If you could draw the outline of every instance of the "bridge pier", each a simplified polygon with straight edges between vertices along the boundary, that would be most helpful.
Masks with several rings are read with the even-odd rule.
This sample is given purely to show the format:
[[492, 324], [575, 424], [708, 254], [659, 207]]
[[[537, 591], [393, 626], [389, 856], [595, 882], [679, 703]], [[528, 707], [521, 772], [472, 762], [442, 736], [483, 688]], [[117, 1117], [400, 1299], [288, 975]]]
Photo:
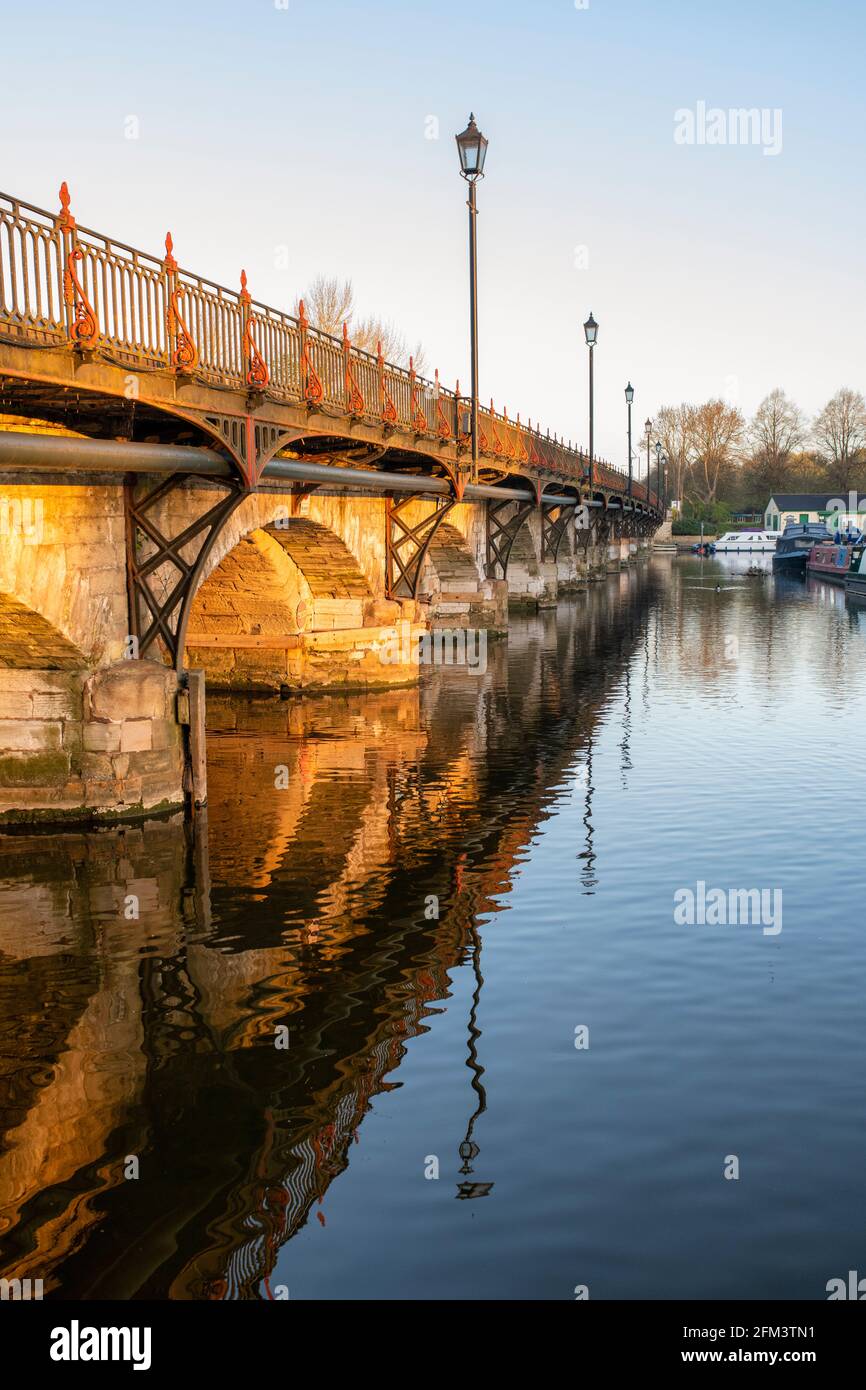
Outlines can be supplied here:
[[598, 582], [604, 580], [609, 571], [608, 560], [608, 544], [606, 540], [600, 540], [588, 546], [587, 555], [588, 577], [591, 582]]
[[558, 565], [554, 562], [547, 562], [540, 565], [540, 575], [543, 586], [537, 600], [538, 609], [555, 608], [558, 602], [559, 590]]
[[507, 634], [508, 590], [506, 581], [483, 578], [486, 537], [486, 504], [458, 505], [449, 513], [449, 520], [439, 525], [429, 546], [419, 585], [419, 596], [425, 604], [431, 629], [469, 629], [487, 632], [489, 637]]
[[183, 805], [187, 748], [181, 719], [186, 718], [182, 698], [179, 703], [179, 677], [174, 670], [152, 662], [130, 660], [97, 669], [0, 668], [0, 818], [2, 822], [128, 818]]
[[623, 536], [612, 537], [608, 544], [608, 563], [607, 567], [609, 572], [616, 572], [623, 568], [627, 567], [630, 561], [631, 549], [629, 539]]

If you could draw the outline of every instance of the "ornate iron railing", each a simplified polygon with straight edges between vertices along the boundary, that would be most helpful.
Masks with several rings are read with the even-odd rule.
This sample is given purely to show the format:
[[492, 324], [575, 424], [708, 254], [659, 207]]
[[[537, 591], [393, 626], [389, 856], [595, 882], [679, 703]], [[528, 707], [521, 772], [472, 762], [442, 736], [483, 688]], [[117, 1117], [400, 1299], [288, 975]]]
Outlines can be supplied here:
[[[238, 293], [179, 268], [169, 233], [162, 260], [76, 224], [65, 183], [60, 190], [61, 209], [56, 215], [0, 193], [0, 332], [20, 342], [46, 346], [70, 344], [139, 370], [169, 369], [224, 387], [261, 390], [277, 401], [300, 402], [326, 414], [411, 432], [419, 439], [447, 440], [463, 450], [468, 443], [470, 399], [431, 380], [352, 346], [346, 331], [342, 340], [311, 326], [301, 302], [297, 318], [251, 299], [243, 272]], [[479, 409], [479, 452], [486, 457], [553, 473], [564, 480], [580, 485], [589, 479], [587, 454], [493, 408]], [[592, 467], [595, 484], [623, 493], [627, 491], [627, 474], [596, 458]], [[641, 483], [632, 482], [633, 496], [654, 505], [658, 499]]]

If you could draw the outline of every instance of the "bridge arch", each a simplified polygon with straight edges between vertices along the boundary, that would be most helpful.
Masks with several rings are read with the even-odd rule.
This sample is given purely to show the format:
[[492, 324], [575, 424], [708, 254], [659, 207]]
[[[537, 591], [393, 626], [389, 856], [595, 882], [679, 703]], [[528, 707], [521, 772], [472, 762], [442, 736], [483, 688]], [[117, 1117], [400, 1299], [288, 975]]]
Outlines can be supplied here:
[[87, 667], [87, 660], [82, 650], [44, 616], [8, 593], [0, 592], [0, 668], [18, 670], [77, 671]]
[[126, 587], [122, 563], [124, 531], [122, 511], [117, 508], [118, 490], [99, 480], [67, 481], [53, 475], [38, 481], [19, 482], [7, 476], [0, 498], [0, 592], [41, 618], [81, 654], [81, 665], [98, 665], [121, 657], [128, 631]]
[[191, 605], [186, 644], [195, 646], [194, 637], [217, 634], [255, 636], [295, 634], [308, 628], [363, 626], [365, 603], [373, 594], [353, 555], [334, 532], [307, 517], [279, 518], [267, 527], [256, 527], [235, 538], [230, 534], [238, 528], [230, 524], [209, 558]]
[[[254, 526], [235, 539], [224, 537], [208, 558], [203, 578], [191, 600], [185, 640], [185, 664], [204, 668], [210, 686], [225, 689], [359, 689], [410, 683], [417, 679], [417, 666], [411, 665], [409, 648], [394, 650], [394, 635], [402, 615], [401, 604], [377, 599], [368, 580], [348, 546], [331, 528], [307, 516], [281, 516], [266, 526]], [[235, 517], [227, 530], [236, 532], [239, 524]]]
[[534, 532], [533, 521], [540, 529], [540, 518], [536, 509], [525, 518], [514, 536], [509, 555], [506, 576], [508, 583], [509, 599], [532, 600], [537, 598], [543, 586], [541, 571], [540, 546]]
[[476, 562], [466, 538], [456, 526], [448, 522], [441, 522], [434, 534], [429, 546], [420, 585], [420, 592], [422, 596], [438, 590], [443, 593], [469, 593], [478, 589], [479, 577]]

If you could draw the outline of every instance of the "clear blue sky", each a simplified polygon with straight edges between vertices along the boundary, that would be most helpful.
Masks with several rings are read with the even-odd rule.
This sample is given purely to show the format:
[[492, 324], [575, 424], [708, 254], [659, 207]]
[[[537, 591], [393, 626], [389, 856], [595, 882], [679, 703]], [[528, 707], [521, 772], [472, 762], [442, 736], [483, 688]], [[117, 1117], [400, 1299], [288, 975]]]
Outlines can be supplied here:
[[[453, 140], [472, 107], [491, 143], [480, 198], [481, 395], [585, 442], [587, 401], [582, 322], [591, 308], [601, 324], [597, 361], [597, 450], [625, 464], [625, 380], [636, 384], [636, 424], [665, 403], [728, 394], [749, 413], [767, 391], [781, 384], [811, 413], [843, 383], [864, 389], [862, 275], [865, 6], [861, 0], [724, 0], [594, 0], [582, 11], [570, 0], [436, 0], [289, 0], [284, 10], [269, 0], [15, 5], [3, 3], [2, 187], [51, 210], [65, 177], [79, 222], [158, 253], [170, 227], [181, 264], [234, 287], [244, 265], [255, 297], [285, 308], [317, 271], [353, 277], [361, 310], [393, 319], [410, 340], [421, 339], [447, 385], [467, 376], [465, 197]], [[701, 102], [717, 107], [782, 108], [784, 145], [775, 159], [756, 147], [676, 145], [673, 113]], [[141, 123], [138, 140], [124, 138], [129, 115]], [[588, 248], [588, 269], [574, 265], [578, 246]], [[426, 139], [431, 115], [440, 122], [440, 139]]]

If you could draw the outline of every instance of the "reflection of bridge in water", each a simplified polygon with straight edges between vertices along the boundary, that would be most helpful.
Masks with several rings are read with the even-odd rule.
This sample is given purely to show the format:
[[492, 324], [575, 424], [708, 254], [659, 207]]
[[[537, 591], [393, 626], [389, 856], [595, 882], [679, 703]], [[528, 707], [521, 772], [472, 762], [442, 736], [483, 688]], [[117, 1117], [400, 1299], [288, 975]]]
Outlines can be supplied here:
[[[450, 997], [452, 971], [470, 962], [477, 976], [467, 1038], [467, 1132], [454, 1136], [462, 1161], [459, 1196], [484, 1195], [474, 1171], [484, 1106], [479, 919], [498, 911], [527, 845], [583, 763], [586, 837], [576, 884], [593, 887], [591, 746], [598, 720], [641, 640], [652, 591], [631, 571], [570, 606], [514, 627], [483, 678], [440, 669], [417, 691], [292, 703], [213, 703], [210, 760], [211, 811], [193, 838], [178, 820], [107, 834], [2, 840], [0, 983], [4, 999], [1, 1272], [43, 1278], [47, 1290], [74, 1297], [266, 1297], [279, 1248], [312, 1216], [325, 1223], [327, 1187], [345, 1168], [371, 1098], [390, 1088], [407, 1040], [423, 1032], [433, 1003]], [[125, 922], [122, 906], [130, 892], [141, 898], [141, 920]], [[127, 1154], [140, 1158], [139, 1181], [122, 1176]], [[275, 790], [273, 768], [283, 763], [290, 771], [286, 790]], [[278, 1024], [290, 1028], [288, 1050], [273, 1046]], [[424, 915], [433, 897], [439, 900], [439, 919]]]

